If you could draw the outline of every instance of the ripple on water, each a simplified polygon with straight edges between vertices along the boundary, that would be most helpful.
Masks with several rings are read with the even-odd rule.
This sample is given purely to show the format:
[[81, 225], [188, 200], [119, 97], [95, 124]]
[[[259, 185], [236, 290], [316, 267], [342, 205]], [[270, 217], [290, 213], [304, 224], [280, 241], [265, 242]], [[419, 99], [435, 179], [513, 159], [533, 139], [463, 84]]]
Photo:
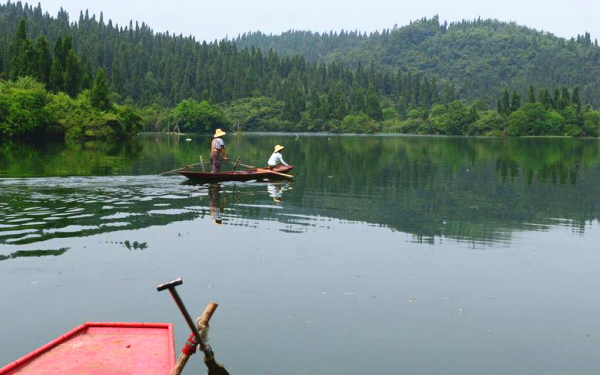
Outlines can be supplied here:
[[98, 226], [93, 226], [73, 225], [69, 225], [69, 226], [58, 228], [45, 229], [44, 232], [47, 233], [71, 233], [82, 232], [82, 231], [98, 229]]
[[108, 215], [100, 217], [101, 220], [108, 220], [117, 219], [121, 219], [133, 216], [138, 216], [141, 214], [139, 213], [122, 212], [118, 212], [111, 215]]
[[125, 222], [111, 222], [107, 223], [103, 223], [99, 225], [102, 227], [123, 227], [131, 225], [131, 223]]
[[53, 215], [55, 216], [51, 216], [44, 218], [43, 219], [43, 220], [48, 221], [63, 220], [64, 218], [59, 216]]
[[177, 215], [190, 212], [186, 209], [167, 209], [165, 210], [152, 210], [148, 211], [148, 214], [155, 215]]
[[5, 231], [1, 231], [0, 234], [0, 238], [13, 236], [37, 232], [37, 230], [31, 229], [20, 229], [22, 230]]
[[41, 234], [33, 233], [22, 236], [18, 237], [20, 238], [8, 239], [7, 238], [6, 243], [14, 243], [18, 241], [20, 242], [21, 241], [27, 240], [35, 238], [41, 238], [42, 236]]
[[86, 218], [96, 216], [93, 214], [82, 214], [78, 215], [74, 215], [69, 217], [71, 219], [75, 219]]
[[33, 220], [31, 219], [33, 218], [26, 217], [24, 218], [13, 219], [6, 221], [9, 223], [20, 223]]
[[[0, 182], [3, 193], [0, 197], [0, 214], [3, 219], [0, 225], [0, 243], [33, 243], [55, 238], [68, 238], [116, 230], [120, 228], [145, 226], [149, 223], [166, 223], [176, 220], [190, 220], [197, 214], [186, 207], [192, 202], [186, 201], [199, 194], [196, 188], [180, 184], [168, 179], [156, 179], [156, 176], [111, 176], [107, 177], [40, 178], [30, 179], [5, 179]], [[149, 215], [154, 215], [155, 219], [148, 220]]]

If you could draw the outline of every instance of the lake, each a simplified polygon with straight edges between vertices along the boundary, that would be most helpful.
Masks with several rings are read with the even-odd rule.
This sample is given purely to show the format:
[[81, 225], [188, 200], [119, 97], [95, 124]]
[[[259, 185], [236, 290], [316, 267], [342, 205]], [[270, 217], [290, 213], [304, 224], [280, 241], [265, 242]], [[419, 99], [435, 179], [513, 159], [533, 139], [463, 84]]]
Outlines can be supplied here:
[[[167, 292], [156, 292], [156, 285], [181, 277], [184, 283], [177, 288], [191, 315], [196, 318], [211, 299], [219, 304], [208, 335], [217, 359], [232, 375], [321, 374], [342, 375], [389, 374], [598, 374], [600, 300], [595, 297], [600, 284], [600, 140], [557, 138], [475, 138], [282, 134], [228, 134], [225, 139], [229, 160], [249, 165], [265, 165], [276, 143], [286, 146], [282, 157], [293, 166], [294, 181], [227, 182], [216, 185], [190, 184], [183, 176], [159, 173], [208, 159], [209, 136], [145, 134], [128, 143], [42, 143], [29, 145], [13, 142], [0, 144], [0, 368], [85, 321], [173, 322], [177, 354], [189, 335], [184, 320]], [[183, 374], [205, 373], [200, 354], [191, 358]]]

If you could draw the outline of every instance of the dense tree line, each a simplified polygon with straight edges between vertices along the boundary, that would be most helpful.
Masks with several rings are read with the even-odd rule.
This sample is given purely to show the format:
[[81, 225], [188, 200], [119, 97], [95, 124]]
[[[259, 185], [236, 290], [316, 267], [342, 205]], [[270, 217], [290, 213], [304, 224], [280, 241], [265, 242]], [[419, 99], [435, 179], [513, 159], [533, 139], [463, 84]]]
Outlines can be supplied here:
[[[533, 39], [544, 45], [559, 39], [515, 25], [493, 21], [440, 25], [437, 19], [417, 21], [408, 26], [369, 35], [355, 32], [325, 35], [292, 32], [273, 39], [252, 33], [233, 41], [198, 42], [195, 38], [153, 32], [146, 24], [131, 23], [124, 27], [82, 12], [77, 22], [70, 22], [68, 14], [61, 10], [55, 19], [43, 12], [39, 4], [35, 7], [17, 2], [0, 6], [0, 78], [14, 80], [30, 77], [43, 84], [49, 95], [65, 94], [72, 100], [87, 103], [99, 113], [121, 113], [116, 108], [127, 108], [128, 119], [109, 117], [104, 124], [136, 122], [137, 112], [143, 115], [146, 130], [210, 131], [216, 127], [233, 127], [244, 130], [363, 132], [412, 132], [432, 134], [529, 134], [594, 135], [598, 132], [595, 114], [590, 108], [589, 81], [577, 87], [577, 97], [585, 106], [577, 105], [573, 117], [567, 109], [573, 107], [570, 102], [559, 108], [544, 106], [543, 110], [553, 115], [544, 117], [560, 123], [549, 133], [513, 125], [521, 107], [521, 90], [512, 77], [521, 76], [510, 70], [504, 71], [504, 80], [485, 79], [460, 65], [464, 60], [456, 55], [461, 48], [452, 49], [451, 43], [436, 52], [427, 46], [437, 44], [432, 41], [448, 36], [467, 46], [489, 61], [473, 61], [470, 66], [493, 76], [498, 69], [516, 64], [490, 64], [492, 60], [521, 51], [516, 43], [511, 50], [505, 40], [509, 34], [511, 43], [520, 40], [527, 46]], [[510, 107], [491, 108], [503, 86], [515, 91]], [[587, 36], [572, 43], [577, 54], [584, 48], [594, 53], [597, 49]], [[276, 51], [277, 45], [260, 45], [274, 40], [282, 42], [279, 48], [286, 48], [299, 34], [306, 42], [295, 44], [297, 50]], [[472, 30], [482, 35], [483, 40], [489, 37], [499, 39], [488, 48], [479, 41], [473, 42]], [[460, 79], [444, 74], [448, 69], [461, 72]], [[555, 91], [557, 80], [550, 85], [529, 85]], [[8, 121], [3, 134], [15, 133]], [[562, 86], [568, 91], [575, 80]], [[97, 129], [86, 133], [92, 136], [99, 133]], [[139, 127], [126, 125], [132, 131]], [[73, 129], [86, 127], [71, 125]]]
[[263, 50], [271, 48], [284, 56], [302, 55], [310, 62], [325, 63], [335, 61], [354, 67], [374, 61], [377, 70], [394, 71], [400, 68], [404, 71], [423, 74], [454, 85], [459, 96], [467, 101], [482, 100], [491, 105], [504, 87], [517, 91], [524, 97], [530, 85], [552, 89], [566, 85], [570, 87], [579, 86], [582, 102], [596, 108], [600, 106], [600, 48], [597, 41], [587, 33], [568, 40], [557, 37], [550, 33], [533, 29], [510, 22], [486, 19], [448, 23], [440, 23], [439, 16], [428, 19], [424, 18], [401, 27], [397, 26], [368, 34], [355, 31], [346, 31], [323, 33], [291, 30], [280, 35], [268, 35], [258, 32], [251, 32], [238, 36], [235, 40], [239, 48], [254, 46]]

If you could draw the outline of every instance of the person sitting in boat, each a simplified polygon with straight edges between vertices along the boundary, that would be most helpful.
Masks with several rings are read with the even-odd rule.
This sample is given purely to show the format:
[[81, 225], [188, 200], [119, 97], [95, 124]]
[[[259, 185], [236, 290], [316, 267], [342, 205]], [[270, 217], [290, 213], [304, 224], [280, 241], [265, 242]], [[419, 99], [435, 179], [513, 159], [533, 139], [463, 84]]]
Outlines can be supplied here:
[[288, 166], [288, 164], [284, 161], [282, 157], [281, 152], [284, 148], [284, 146], [278, 145], [277, 144], [274, 148], [274, 152], [273, 153], [270, 157], [267, 164], [268, 164], [268, 169], [273, 170], [281, 166]]
[[221, 159], [227, 160], [224, 142], [222, 138], [227, 133], [218, 128], [216, 130], [211, 143], [210, 161], [211, 165], [211, 173], [219, 173], [221, 169]]

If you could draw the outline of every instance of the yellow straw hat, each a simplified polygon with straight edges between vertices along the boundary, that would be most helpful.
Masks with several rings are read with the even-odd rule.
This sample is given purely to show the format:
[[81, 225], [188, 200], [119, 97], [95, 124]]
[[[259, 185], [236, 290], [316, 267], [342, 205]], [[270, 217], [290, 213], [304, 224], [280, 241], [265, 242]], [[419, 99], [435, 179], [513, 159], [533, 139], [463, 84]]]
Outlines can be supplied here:
[[274, 148], [274, 152], [277, 152], [285, 148], [283, 147], [285, 146], [278, 145], [277, 144]]
[[219, 128], [215, 130], [215, 133], [213, 137], [214, 138], [223, 136], [227, 133], [223, 131]]

